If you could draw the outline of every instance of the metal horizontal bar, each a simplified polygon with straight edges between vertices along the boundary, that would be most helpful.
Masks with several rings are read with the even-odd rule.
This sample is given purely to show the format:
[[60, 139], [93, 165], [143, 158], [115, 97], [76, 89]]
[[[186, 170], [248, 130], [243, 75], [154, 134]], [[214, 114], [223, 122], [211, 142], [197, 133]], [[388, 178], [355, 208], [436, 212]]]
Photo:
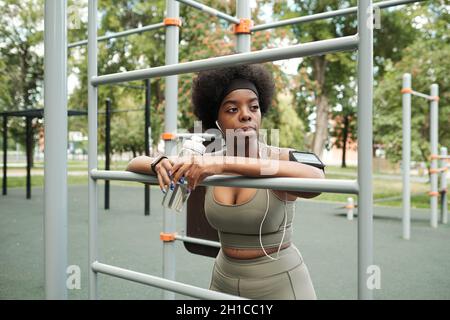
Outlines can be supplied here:
[[198, 136], [203, 138], [209, 141], [210, 140], [213, 138], [221, 138], [221, 136], [218, 136], [213, 134], [201, 133], [179, 133], [175, 134], [176, 139], [177, 138], [190, 138], [193, 136]]
[[[240, 176], [215, 175], [209, 177], [202, 181], [200, 185], [207, 186], [232, 186], [248, 188], [267, 189], [267, 186], [274, 190], [298, 191], [311, 192], [324, 192], [346, 194], [358, 194], [358, 185], [356, 180], [330, 179], [317, 179], [297, 178], [279, 177], [261, 178], [259, 177], [255, 178]], [[93, 169], [90, 175], [93, 179], [128, 181], [133, 181], [157, 185], [158, 181], [156, 177], [151, 175], [140, 174], [124, 171], [113, 171], [97, 170]]]
[[[139, 33], [164, 27], [164, 23], [158, 23], [156, 24], [150, 25], [133, 29], [131, 29], [124, 31], [107, 35], [101, 36], [97, 38], [97, 41], [103, 41], [108, 40], [113, 38], [117, 38], [127, 36], [133, 34]], [[87, 45], [88, 41], [87, 40], [83, 40], [81, 41], [80, 41], [68, 44], [68, 48], [71, 48], [79, 46]]]
[[175, 239], [180, 241], [198, 244], [205, 245], [209, 246], [214, 247], [220, 248], [221, 246], [220, 242], [213, 241], [202, 239], [191, 237], [179, 235], [175, 235]]
[[[331, 18], [350, 14], [357, 13], [357, 6], [353, 7], [336, 10], [295, 18], [264, 24], [254, 26], [250, 31], [254, 32], [274, 28], [289, 25], [302, 23]], [[395, 6], [416, 2], [425, 1], [423, 0], [392, 0], [390, 1], [384, 1], [376, 3], [372, 3], [374, 8], [381, 8], [379, 9]]]
[[91, 78], [91, 84], [95, 86], [102, 84], [148, 79], [151, 78], [168, 76], [212, 69], [222, 67], [266, 62], [301, 57], [326, 54], [332, 52], [357, 49], [358, 43], [358, 35], [353, 35], [339, 38], [318, 41], [295, 45], [289, 47], [263, 50], [245, 53], [233, 54], [231, 55], [206, 59], [145, 69], [99, 76]]
[[412, 90], [411, 94], [416, 96], [424, 98], [428, 100], [434, 100], [434, 98], [432, 96], [425, 94], [415, 91]]
[[98, 262], [93, 262], [91, 267], [93, 271], [139, 283], [148, 285], [162, 289], [202, 299], [217, 300], [249, 300], [244, 298], [201, 288], [179, 282], [166, 279], [118, 267]]
[[239, 24], [240, 22], [239, 18], [233, 17], [220, 11], [210, 7], [198, 2], [190, 0], [175, 0], [177, 1], [192, 7], [203, 11], [213, 16], [216, 16], [225, 20], [232, 23]]

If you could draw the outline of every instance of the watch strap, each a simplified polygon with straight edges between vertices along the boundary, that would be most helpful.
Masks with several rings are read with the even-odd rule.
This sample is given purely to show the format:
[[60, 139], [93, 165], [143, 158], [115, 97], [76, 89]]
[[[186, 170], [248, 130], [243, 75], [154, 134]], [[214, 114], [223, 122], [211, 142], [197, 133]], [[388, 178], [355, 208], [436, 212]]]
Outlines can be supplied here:
[[163, 155], [158, 156], [156, 159], [155, 158], [151, 164], [151, 168], [154, 173], [157, 174], [156, 170], [155, 169], [156, 165], [161, 161], [164, 159], [168, 159], [168, 157]]

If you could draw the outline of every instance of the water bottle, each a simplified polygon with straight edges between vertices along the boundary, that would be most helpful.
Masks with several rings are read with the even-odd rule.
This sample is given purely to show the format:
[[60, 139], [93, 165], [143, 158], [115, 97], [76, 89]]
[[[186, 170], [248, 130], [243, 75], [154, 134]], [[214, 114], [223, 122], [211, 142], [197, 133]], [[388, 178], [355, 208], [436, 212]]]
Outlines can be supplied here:
[[[162, 206], [172, 209], [180, 213], [183, 207], [186, 202], [190, 194], [188, 190], [187, 182], [180, 178], [178, 184], [170, 186], [162, 201]], [[203, 144], [204, 139], [201, 137], [193, 135], [190, 139], [184, 141], [182, 148], [178, 156], [179, 158], [188, 156], [203, 155], [206, 149], [206, 148]]]

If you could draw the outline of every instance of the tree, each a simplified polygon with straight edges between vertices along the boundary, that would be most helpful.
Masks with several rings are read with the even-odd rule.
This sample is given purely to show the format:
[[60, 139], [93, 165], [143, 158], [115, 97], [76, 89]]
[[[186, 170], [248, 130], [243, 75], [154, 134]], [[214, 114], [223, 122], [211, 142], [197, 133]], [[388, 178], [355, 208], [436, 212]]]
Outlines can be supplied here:
[[[449, 92], [450, 86], [450, 80], [448, 73], [450, 66], [447, 56], [450, 49], [450, 43], [441, 39], [435, 39], [426, 41], [421, 40], [416, 42], [405, 50], [403, 59], [395, 65], [388, 66], [385, 77], [380, 82], [375, 92], [374, 135], [375, 141], [383, 144], [386, 150], [386, 155], [392, 162], [401, 160], [402, 140], [402, 116], [401, 97], [402, 75], [407, 72], [412, 74], [412, 85], [415, 91], [429, 94], [429, 87], [431, 83], [438, 83], [440, 88], [439, 115], [439, 141], [441, 145], [448, 146], [450, 142], [450, 132], [446, 129], [450, 127], [450, 96]], [[429, 153], [429, 103], [424, 99], [412, 96], [411, 109], [411, 160], [428, 162]]]
[[[234, 53], [234, 36], [228, 23], [185, 5], [180, 5], [180, 13], [183, 23], [180, 33], [179, 49], [180, 62], [202, 59]], [[99, 75], [164, 65], [164, 28], [139, 35], [134, 35], [101, 43], [99, 47]], [[161, 22], [164, 17], [165, 1], [142, 2], [105, 0], [100, 8], [102, 17], [98, 35]], [[70, 99], [70, 105], [74, 108], [85, 108], [87, 99], [87, 75], [86, 48], [73, 49], [70, 54], [71, 68], [79, 77], [79, 84]], [[135, 108], [143, 104], [144, 96], [137, 91], [115, 86], [99, 86], [99, 111], [102, 107], [102, 102], [107, 97], [111, 98], [113, 109]], [[156, 78], [152, 81], [152, 116], [151, 121], [153, 142], [157, 145], [163, 130], [164, 107], [165, 78]], [[190, 97], [193, 74], [179, 75], [178, 128], [192, 128], [195, 120], [192, 110]], [[113, 151], [130, 151], [139, 153], [143, 152], [143, 146], [132, 145], [131, 141], [140, 141], [135, 135], [143, 135], [141, 130], [126, 130], [126, 126], [132, 125], [131, 116], [123, 114], [115, 114], [118, 133], [114, 133], [115, 127], [112, 128], [112, 134], [116, 137], [120, 136], [123, 146], [113, 143]], [[252, 36], [252, 49], [256, 50], [275, 46], [275, 41], [278, 37], [279, 32], [260, 32]], [[236, 1], [226, 1], [210, 0], [203, 3], [234, 16]], [[267, 64], [268, 68], [273, 72], [278, 90], [286, 87], [287, 79], [275, 64]], [[76, 41], [87, 37], [84, 27], [70, 33], [71, 41]], [[255, 17], [259, 16], [259, 6], [251, 13]], [[103, 131], [99, 131], [100, 148], [102, 145]], [[274, 96], [273, 109], [277, 109], [277, 97]], [[103, 126], [103, 118], [99, 116], [99, 127]], [[142, 82], [133, 82], [129, 84], [142, 85]], [[269, 1], [262, 1], [258, 4], [263, 4]], [[143, 121], [138, 116], [135, 120]], [[119, 120], [119, 116], [127, 119]], [[135, 126], [142, 126], [139, 122]]]
[[[418, 7], [414, 13], [409, 15], [412, 17], [414, 27], [420, 31], [420, 37], [403, 50], [401, 60], [396, 63], [388, 62], [385, 67], [386, 71], [385, 75], [379, 83], [375, 91], [375, 97], [374, 138], [376, 142], [384, 145], [387, 157], [393, 162], [401, 160], [402, 140], [401, 133], [402, 118], [401, 97], [402, 73], [411, 73], [413, 90], [429, 94], [430, 83], [438, 83], [440, 90], [439, 113], [439, 143], [444, 146], [448, 146], [450, 141], [450, 134], [447, 129], [450, 125], [449, 89], [450, 83], [448, 72], [450, 65], [447, 55], [450, 49], [450, 40], [448, 36], [448, 26], [450, 22], [450, 16], [448, 6], [439, 1], [433, 1], [427, 6]], [[411, 123], [411, 159], [417, 161], [423, 161], [428, 163], [429, 149], [429, 105], [426, 100], [412, 96]]]
[[[296, 98], [297, 106], [297, 111], [306, 123], [306, 127], [309, 128], [309, 121], [315, 118], [313, 138], [310, 147], [314, 153], [321, 155], [328, 136], [329, 119], [333, 114], [333, 110], [341, 110], [343, 106], [350, 106], [355, 97], [356, 65], [356, 53], [344, 52], [342, 53], [330, 54], [303, 59], [299, 68], [297, 83], [299, 87], [292, 88]], [[417, 30], [410, 25], [405, 23], [405, 12], [410, 12], [411, 8], [406, 10], [382, 12], [381, 24], [382, 28], [374, 31], [374, 41], [375, 45], [374, 56], [376, 77], [381, 77], [384, 72], [385, 61], [398, 61], [401, 57], [401, 51], [417, 36]], [[292, 26], [292, 43], [315, 41], [351, 35], [357, 32], [356, 14]], [[274, 11], [279, 19], [283, 19], [323, 12], [356, 5], [356, 1], [323, 1], [294, 1], [293, 6], [286, 2], [274, 4]], [[350, 118], [355, 119], [355, 109], [345, 108], [346, 113]], [[391, 32], [394, 30], [402, 30], [402, 32]]]
[[[2, 0], [0, 4], [2, 11], [0, 19], [0, 111], [7, 111], [33, 109], [42, 106], [43, 76], [43, 0]], [[23, 146], [25, 145], [25, 121], [21, 118], [13, 118], [9, 120], [9, 134], [15, 141]], [[35, 121], [32, 126], [36, 127], [40, 124]]]

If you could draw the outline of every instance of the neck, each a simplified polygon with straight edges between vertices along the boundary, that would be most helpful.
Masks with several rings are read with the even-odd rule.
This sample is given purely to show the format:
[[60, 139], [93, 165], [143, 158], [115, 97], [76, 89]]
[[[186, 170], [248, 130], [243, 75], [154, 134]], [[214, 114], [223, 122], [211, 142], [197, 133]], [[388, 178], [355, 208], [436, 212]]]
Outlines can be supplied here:
[[259, 142], [257, 138], [249, 138], [245, 137], [245, 142], [244, 144], [242, 140], [238, 142], [242, 142], [238, 144], [236, 140], [232, 143], [226, 143], [226, 154], [235, 156], [251, 158], [259, 158], [259, 149], [260, 145]]

